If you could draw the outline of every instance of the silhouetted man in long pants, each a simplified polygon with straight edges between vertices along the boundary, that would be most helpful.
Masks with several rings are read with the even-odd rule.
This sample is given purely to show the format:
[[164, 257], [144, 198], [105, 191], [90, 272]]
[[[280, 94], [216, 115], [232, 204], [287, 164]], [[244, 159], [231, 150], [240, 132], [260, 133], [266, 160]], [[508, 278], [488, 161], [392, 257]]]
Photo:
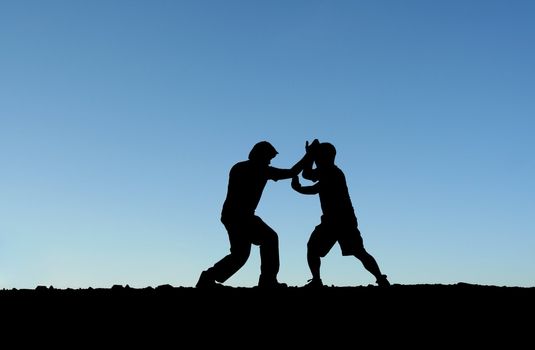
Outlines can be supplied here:
[[[307, 261], [313, 277], [305, 287], [322, 287], [323, 285], [320, 275], [321, 258], [325, 256], [338, 241], [343, 256], [352, 255], [359, 259], [367, 270], [374, 275], [379, 286], [390, 286], [387, 275], [383, 275], [375, 259], [365, 249], [352, 203], [349, 194], [344, 173], [335, 164], [336, 149], [331, 143], [313, 143], [307, 150], [307, 154], [313, 155], [304, 167], [303, 178], [316, 182], [313, 186], [300, 186], [298, 176], [294, 177], [291, 184], [293, 189], [302, 194], [319, 194], [322, 211], [321, 222], [313, 231], [307, 245]], [[316, 168], [312, 169], [312, 162], [316, 162]]]
[[227, 195], [223, 206], [221, 220], [227, 230], [230, 243], [230, 253], [210, 268], [202, 272], [196, 286], [198, 288], [205, 288], [221, 286], [217, 282], [223, 283], [234, 274], [245, 264], [249, 257], [252, 244], [260, 246], [261, 270], [258, 287], [286, 287], [286, 284], [277, 282], [277, 276], [279, 269], [279, 257], [278, 234], [264, 222], [255, 212], [265, 186], [268, 180], [275, 180], [288, 179], [299, 174], [310, 156], [306, 155], [290, 169], [281, 169], [270, 166], [270, 162], [278, 153], [268, 141], [262, 141], [254, 145], [249, 154], [248, 160], [237, 163], [230, 170]]

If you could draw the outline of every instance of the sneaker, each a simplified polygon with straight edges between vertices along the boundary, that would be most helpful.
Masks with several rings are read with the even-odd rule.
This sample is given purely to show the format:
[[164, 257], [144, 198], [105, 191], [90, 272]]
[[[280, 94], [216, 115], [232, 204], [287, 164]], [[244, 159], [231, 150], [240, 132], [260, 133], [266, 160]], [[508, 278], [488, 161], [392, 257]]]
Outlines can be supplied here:
[[321, 279], [317, 278], [314, 278], [307, 281], [308, 283], [301, 288], [320, 288], [324, 287], [324, 284], [323, 284]]
[[212, 273], [207, 270], [202, 272], [196, 285], [196, 288], [211, 288], [220, 286], [215, 280], [212, 275]]
[[382, 275], [376, 282], [379, 287], [389, 287], [391, 285], [389, 281], [387, 279], [387, 275]]

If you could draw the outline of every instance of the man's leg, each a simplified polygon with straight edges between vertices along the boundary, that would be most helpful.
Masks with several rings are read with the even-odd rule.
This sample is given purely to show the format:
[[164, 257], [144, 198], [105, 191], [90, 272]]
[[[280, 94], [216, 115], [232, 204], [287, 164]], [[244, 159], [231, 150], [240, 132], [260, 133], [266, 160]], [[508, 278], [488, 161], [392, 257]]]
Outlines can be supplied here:
[[325, 225], [321, 224], [316, 227], [312, 233], [307, 244], [307, 262], [312, 275], [312, 278], [305, 287], [322, 287], [323, 285], [320, 272], [321, 264], [321, 257], [325, 256], [336, 242], [333, 238], [329, 237], [329, 234], [325, 228]]
[[277, 233], [257, 216], [255, 219], [253, 233], [253, 243], [259, 245], [260, 249], [261, 269], [261, 273], [258, 285], [264, 287], [276, 287], [285, 286], [287, 285], [277, 282], [277, 276], [280, 267], [279, 250], [279, 242]]
[[224, 225], [226, 226], [229, 237], [230, 245], [230, 253], [219, 261], [212, 267], [207, 270], [202, 272], [196, 287], [207, 287], [214, 286], [216, 281], [222, 283], [224, 282], [238, 271], [246, 262], [250, 254], [251, 246], [251, 242], [244, 238], [246, 235], [247, 227], [236, 223]]
[[366, 251], [364, 247], [362, 238], [358, 229], [357, 230], [358, 235], [356, 245], [357, 247], [354, 256], [361, 261], [365, 269], [369, 271], [376, 279], [377, 284], [380, 286], [389, 286], [390, 284], [388, 280], [386, 275], [382, 274], [382, 273], [374, 257]]

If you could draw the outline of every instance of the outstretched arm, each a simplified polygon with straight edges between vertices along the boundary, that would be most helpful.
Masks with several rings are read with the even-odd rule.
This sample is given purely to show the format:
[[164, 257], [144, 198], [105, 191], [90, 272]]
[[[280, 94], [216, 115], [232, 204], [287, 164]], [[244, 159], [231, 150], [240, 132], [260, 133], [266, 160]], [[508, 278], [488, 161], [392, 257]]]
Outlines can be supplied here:
[[294, 176], [292, 179], [291, 185], [294, 190], [302, 194], [307, 194], [311, 195], [320, 193], [319, 192], [319, 183], [317, 183], [311, 186], [303, 186], [300, 184], [298, 176]]

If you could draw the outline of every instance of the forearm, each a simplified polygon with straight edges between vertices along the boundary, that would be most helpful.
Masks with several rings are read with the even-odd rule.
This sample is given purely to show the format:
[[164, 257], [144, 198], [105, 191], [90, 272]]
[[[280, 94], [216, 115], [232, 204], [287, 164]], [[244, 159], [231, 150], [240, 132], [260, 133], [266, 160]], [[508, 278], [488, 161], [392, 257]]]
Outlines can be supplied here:
[[291, 175], [292, 173], [291, 177], [296, 176], [302, 171], [308, 167], [312, 167], [313, 160], [310, 154], [308, 153], [307, 153], [290, 169]]
[[318, 193], [318, 191], [312, 186], [299, 186], [301, 185], [295, 187], [291, 187], [297, 192], [301, 194], [308, 195], [313, 195]]
[[316, 184], [312, 186], [302, 186], [299, 181], [299, 178], [296, 176], [292, 178], [291, 187], [297, 192], [303, 194], [310, 194], [310, 195], [319, 193], [319, 184]]

